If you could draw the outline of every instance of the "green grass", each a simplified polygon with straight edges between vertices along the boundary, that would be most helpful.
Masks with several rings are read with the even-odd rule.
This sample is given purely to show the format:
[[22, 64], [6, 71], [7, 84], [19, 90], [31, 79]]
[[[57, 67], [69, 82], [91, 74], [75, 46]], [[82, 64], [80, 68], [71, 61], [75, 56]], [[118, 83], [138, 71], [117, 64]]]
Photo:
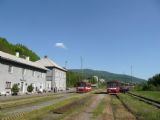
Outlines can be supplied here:
[[93, 117], [96, 117], [100, 115], [103, 111], [106, 106], [105, 107], [106, 102], [105, 104], [105, 98], [103, 98], [100, 102], [96, 108], [93, 112]]
[[[39, 120], [43, 118], [43, 116], [44, 116], [51, 112], [52, 111], [62, 107], [66, 105], [71, 104], [71, 103], [81, 99], [83, 99], [83, 97], [89, 96], [87, 95], [86, 95], [82, 97], [77, 96], [70, 98], [69, 98], [66, 100], [59, 102], [56, 104], [44, 107], [40, 109], [31, 111], [31, 112], [26, 113], [21, 117], [16, 119], [19, 120]], [[66, 115], [71, 113], [72, 112], [74, 111], [69, 111], [67, 112], [62, 116], [58, 119], [60, 119], [64, 117]]]
[[137, 95], [144, 96], [144, 97], [152, 99], [160, 102], [160, 91], [134, 91], [130, 92], [133, 93]]
[[[89, 96], [81, 98], [76, 100], [76, 102], [79, 102], [79, 104], [76, 103], [76, 108], [74, 107], [68, 110], [66, 111], [68, 112], [64, 112], [62, 116], [61, 116], [56, 119], [53, 120], [63, 120], [63, 118], [70, 116], [68, 117], [72, 117], [72, 115], [78, 113], [83, 110], [90, 104], [91, 104], [90, 101], [90, 99], [94, 96], [90, 95]], [[80, 101], [83, 101], [81, 104]]]
[[[26, 113], [21, 117], [15, 118], [18, 120], [38, 120], [42, 118], [42, 116], [43, 116], [52, 110], [58, 109], [59, 108], [72, 102], [78, 99], [75, 97], [68, 99], [64, 101], [62, 101], [56, 104], [41, 108], [41, 109], [30, 111], [32, 112], [28, 112]], [[13, 114], [12, 116], [9, 117], [12, 118]]]
[[160, 110], [157, 108], [147, 104], [132, 97], [125, 94], [119, 94], [120, 99], [125, 103], [128, 107], [138, 118], [138, 119], [143, 120], [159, 120], [160, 116]]
[[61, 97], [62, 96], [41, 96], [43, 97], [33, 98], [18, 100], [11, 101], [3, 102], [0, 103], [0, 107], [1, 109], [13, 107], [22, 105], [34, 103], [41, 102], [49, 100], [54, 99]]

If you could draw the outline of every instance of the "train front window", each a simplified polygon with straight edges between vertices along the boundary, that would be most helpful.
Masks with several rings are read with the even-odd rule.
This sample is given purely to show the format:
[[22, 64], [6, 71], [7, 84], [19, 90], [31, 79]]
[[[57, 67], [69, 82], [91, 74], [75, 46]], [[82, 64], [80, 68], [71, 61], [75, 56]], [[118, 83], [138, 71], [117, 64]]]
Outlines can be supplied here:
[[87, 86], [83, 83], [78, 83], [77, 87], [78, 86], [79, 87], [83, 87]]
[[118, 87], [118, 84], [116, 83], [111, 83], [106, 86], [110, 88]]

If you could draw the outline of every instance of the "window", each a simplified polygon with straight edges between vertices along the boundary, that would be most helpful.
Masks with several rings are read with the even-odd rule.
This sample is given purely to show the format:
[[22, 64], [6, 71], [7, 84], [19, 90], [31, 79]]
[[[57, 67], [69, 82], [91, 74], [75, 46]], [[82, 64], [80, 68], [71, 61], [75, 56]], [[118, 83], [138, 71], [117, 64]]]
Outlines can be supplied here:
[[22, 68], [22, 74], [25, 75], [26, 73], [26, 69]]
[[34, 71], [32, 72], [33, 78], [35, 76], [36, 72]]
[[11, 82], [6, 82], [6, 89], [11, 89]]
[[10, 72], [8, 73], [13, 73], [13, 66], [10, 65], [8, 71]]
[[41, 77], [44, 78], [45, 76], [45, 74], [43, 73], [41, 73]]
[[51, 76], [47, 76], [46, 79], [48, 81], [52, 81], [52, 77]]
[[48, 84], [48, 90], [50, 88], [50, 84]]

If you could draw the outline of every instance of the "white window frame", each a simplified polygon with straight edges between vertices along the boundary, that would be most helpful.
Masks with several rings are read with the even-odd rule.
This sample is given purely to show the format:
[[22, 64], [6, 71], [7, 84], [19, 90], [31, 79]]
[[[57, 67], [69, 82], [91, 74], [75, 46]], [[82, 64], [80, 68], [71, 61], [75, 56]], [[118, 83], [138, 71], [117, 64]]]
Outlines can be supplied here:
[[45, 78], [45, 73], [42, 73], [42, 78]]
[[22, 74], [25, 75], [26, 75], [26, 71], [27, 72], [25, 68], [22, 68]]
[[32, 76], [35, 77], [36, 75], [36, 71], [32, 71]]
[[6, 82], [5, 89], [11, 89], [12, 83], [7, 81]]
[[9, 65], [8, 71], [9, 73], [13, 73], [13, 69], [14, 71], [13, 66]]

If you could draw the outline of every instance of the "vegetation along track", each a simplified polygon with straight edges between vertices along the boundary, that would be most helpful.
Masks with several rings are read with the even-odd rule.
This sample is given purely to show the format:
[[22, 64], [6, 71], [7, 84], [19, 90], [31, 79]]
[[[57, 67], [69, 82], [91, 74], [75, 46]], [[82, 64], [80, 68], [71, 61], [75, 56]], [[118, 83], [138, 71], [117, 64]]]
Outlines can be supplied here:
[[7, 116], [12, 118], [12, 116], [17, 116], [15, 117], [19, 116], [20, 113], [20, 116], [22, 112], [23, 114], [27, 112], [34, 111], [32, 110], [37, 110], [44, 107], [49, 106], [53, 104], [55, 104], [59, 102], [67, 99], [76, 95], [74, 92], [74, 94], [70, 93], [72, 94], [63, 94], [63, 96], [59, 97], [55, 97], [55, 100], [54, 98], [50, 100], [46, 100], [41, 102], [37, 102], [33, 104], [33, 103], [28, 104], [24, 105], [22, 105], [14, 107], [2, 109], [0, 111], [0, 118], [3, 117], [1, 118], [5, 117], [4, 118]]
[[3, 111], [2, 109], [0, 113], [0, 118], [3, 118], [3, 120], [8, 119], [14, 119], [14, 120], [22, 117], [22, 119], [25, 114], [26, 116], [26, 112], [29, 117], [31, 113], [31, 115], [34, 113], [39, 114], [36, 112], [43, 113], [45, 111], [49, 110], [53, 105], [53, 107], [59, 104], [60, 103], [66, 103], [65, 101], [69, 100], [67, 99], [72, 99], [76, 97], [80, 97], [85, 96], [92, 93], [96, 92], [96, 90], [89, 93], [83, 94], [72, 93], [68, 94], [63, 94], [63, 97], [62, 97], [55, 99], [54, 99], [50, 101], [44, 101], [41, 103], [36, 103], [35, 105], [33, 104], [25, 106], [21, 107], [23, 106], [13, 108], [9, 108]]
[[158, 101], [153, 100], [142, 96], [138, 95], [128, 92], [127, 93], [127, 94], [137, 99], [146, 103], [154, 106], [160, 109], [160, 102]]
[[116, 97], [122, 104], [127, 110], [129, 112], [133, 115], [134, 115], [136, 120], [138, 120], [138, 116], [134, 113], [136, 112], [134, 112], [125, 104], [123, 100], [122, 101], [118, 95], [116, 95]]
[[126, 106], [124, 102], [120, 99], [118, 95], [110, 95], [111, 97], [111, 104], [110, 102], [113, 114], [113, 118], [111, 119], [116, 120], [136, 120], [137, 118], [133, 112]]

